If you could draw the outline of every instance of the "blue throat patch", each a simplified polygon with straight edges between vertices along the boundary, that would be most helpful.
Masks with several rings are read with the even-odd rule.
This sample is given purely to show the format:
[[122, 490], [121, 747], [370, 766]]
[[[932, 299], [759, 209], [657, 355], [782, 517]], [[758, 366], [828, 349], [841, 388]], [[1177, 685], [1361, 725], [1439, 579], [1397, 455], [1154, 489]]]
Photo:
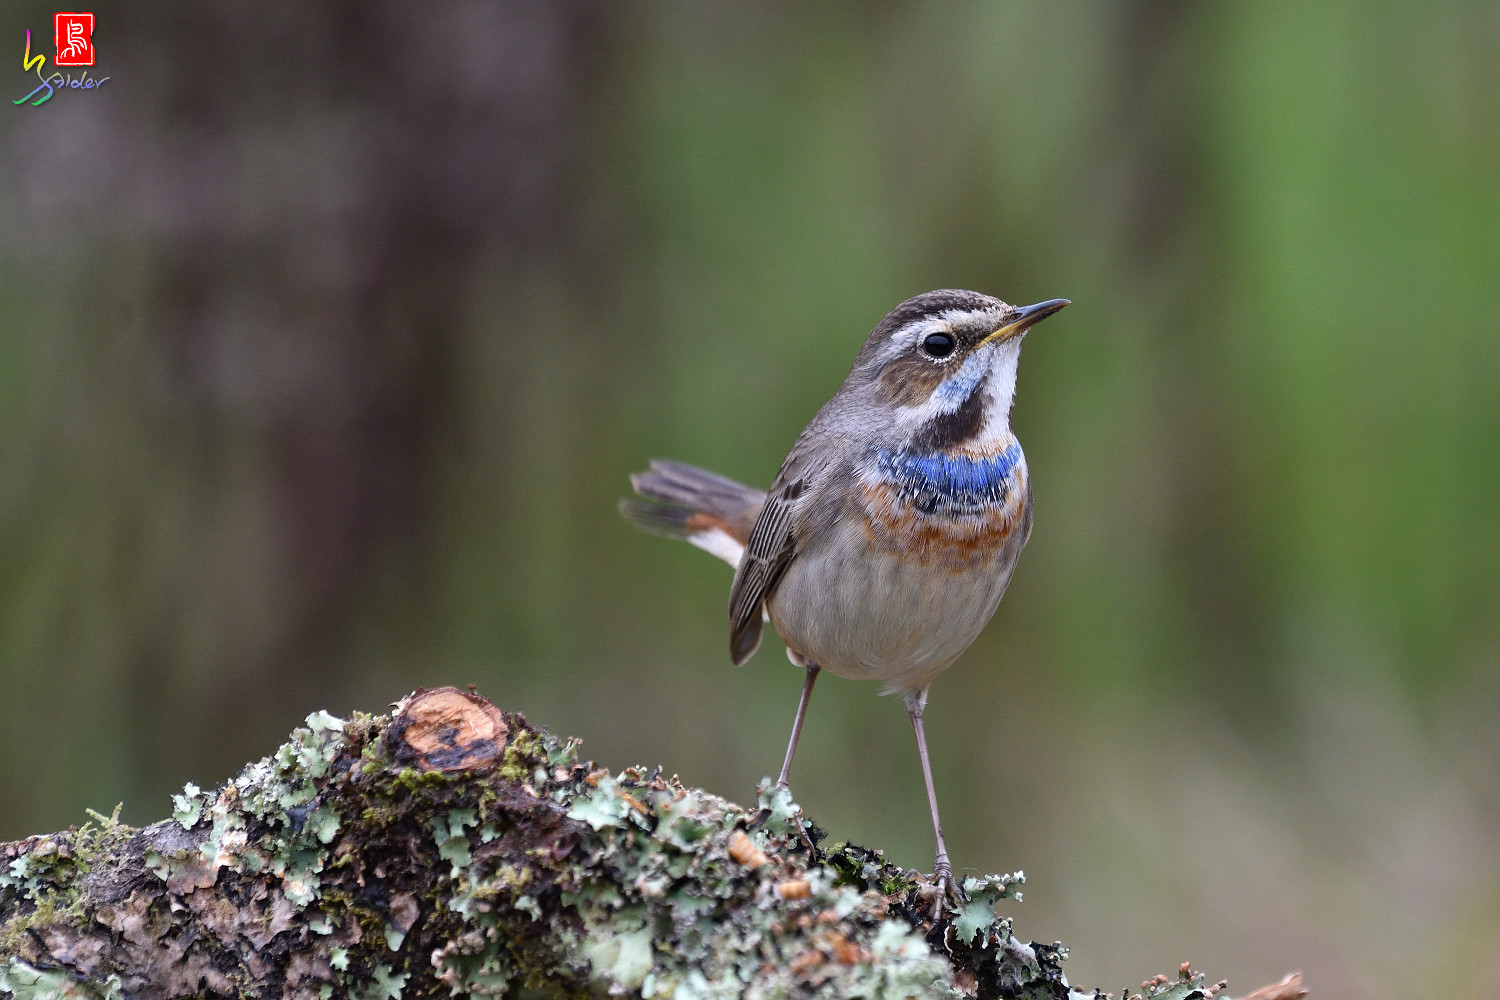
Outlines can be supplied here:
[[1012, 442], [1001, 454], [987, 458], [948, 455], [940, 452], [917, 454], [880, 450], [875, 464], [885, 480], [896, 486], [901, 496], [925, 514], [967, 514], [978, 513], [1004, 502], [1012, 485], [1010, 478], [1023, 457], [1019, 442]]

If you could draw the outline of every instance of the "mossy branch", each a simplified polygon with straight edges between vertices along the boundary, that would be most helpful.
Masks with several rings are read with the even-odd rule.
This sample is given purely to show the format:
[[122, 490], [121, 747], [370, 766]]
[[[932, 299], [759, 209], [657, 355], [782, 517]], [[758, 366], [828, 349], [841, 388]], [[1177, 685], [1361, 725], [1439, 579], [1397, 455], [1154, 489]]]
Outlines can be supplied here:
[[[784, 792], [764, 786], [755, 808], [742, 807], [639, 767], [614, 774], [578, 758], [576, 741], [558, 739], [472, 694], [446, 688], [416, 691], [387, 716], [340, 719], [318, 712], [277, 751], [213, 793], [190, 785], [175, 798], [172, 818], [138, 830], [101, 815], [81, 828], [4, 845], [0, 852], [0, 993], [21, 999], [186, 997], [389, 998], [441, 996], [735, 998], [1095, 997], [1065, 984], [1062, 946], [1021, 943], [995, 906], [1018, 896], [1019, 875], [967, 880], [971, 904], [935, 923], [928, 919], [933, 889], [922, 876], [886, 863], [879, 852], [848, 846], [816, 851], [816, 831]], [[1184, 965], [1179, 976], [1145, 984], [1143, 994], [1158, 1000], [1189, 1000], [1219, 993]]]

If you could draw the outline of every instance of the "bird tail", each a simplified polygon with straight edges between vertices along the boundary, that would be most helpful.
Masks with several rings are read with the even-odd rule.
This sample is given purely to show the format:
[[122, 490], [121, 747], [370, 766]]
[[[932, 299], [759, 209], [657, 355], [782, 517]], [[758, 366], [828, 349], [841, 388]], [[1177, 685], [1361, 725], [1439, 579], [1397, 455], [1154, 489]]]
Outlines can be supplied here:
[[766, 493], [694, 466], [663, 460], [652, 460], [649, 471], [632, 474], [631, 483], [639, 498], [622, 499], [619, 504], [620, 512], [629, 523], [646, 532], [685, 540], [737, 567], [752, 529], [766, 498]]

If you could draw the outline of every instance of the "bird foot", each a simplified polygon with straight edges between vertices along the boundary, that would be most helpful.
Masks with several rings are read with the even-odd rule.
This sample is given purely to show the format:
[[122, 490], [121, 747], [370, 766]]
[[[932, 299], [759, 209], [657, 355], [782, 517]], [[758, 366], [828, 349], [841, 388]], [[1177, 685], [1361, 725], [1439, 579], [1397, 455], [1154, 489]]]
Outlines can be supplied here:
[[[816, 838], [810, 828], [811, 822], [799, 813], [794, 819], [795, 834], [807, 848], [810, 861], [816, 862], [819, 858], [818, 841], [823, 838], [820, 830]], [[755, 817], [748, 825], [748, 829], [756, 829], [765, 824], [772, 814], [771, 807], [760, 809]], [[789, 790], [789, 784], [783, 779], [776, 782], [775, 788]]]
[[954, 875], [951, 864], [945, 855], [938, 855], [932, 875], [935, 890], [932, 918], [935, 921], [941, 918], [945, 903], [955, 910], [968, 902], [968, 898]]

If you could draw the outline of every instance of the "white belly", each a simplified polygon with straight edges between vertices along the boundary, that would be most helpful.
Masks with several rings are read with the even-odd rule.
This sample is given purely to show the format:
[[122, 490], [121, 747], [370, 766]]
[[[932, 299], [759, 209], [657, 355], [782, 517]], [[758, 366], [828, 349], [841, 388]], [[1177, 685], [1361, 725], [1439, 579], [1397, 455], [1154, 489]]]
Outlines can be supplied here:
[[850, 519], [826, 533], [818, 546], [799, 552], [768, 602], [769, 620], [791, 650], [839, 676], [851, 679], [876, 679], [886, 681], [885, 692], [918, 690], [926, 686], [973, 642], [993, 614], [1009, 582], [1018, 549], [1006, 548], [960, 572], [918, 563], [869, 544], [865, 527]]

